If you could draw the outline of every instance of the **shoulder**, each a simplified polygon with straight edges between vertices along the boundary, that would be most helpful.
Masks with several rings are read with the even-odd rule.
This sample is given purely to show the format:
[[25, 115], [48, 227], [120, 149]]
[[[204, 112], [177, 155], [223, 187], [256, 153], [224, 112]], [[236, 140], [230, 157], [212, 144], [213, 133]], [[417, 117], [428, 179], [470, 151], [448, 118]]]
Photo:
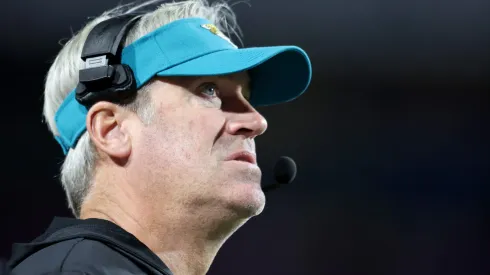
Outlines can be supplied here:
[[58, 275], [92, 275], [115, 274], [132, 274], [132, 271], [136, 272], [140, 271], [135, 264], [115, 250], [103, 243], [98, 241], [82, 238], [76, 238], [54, 244], [44, 248], [31, 255], [27, 258], [12, 271], [12, 275], [35, 274]]

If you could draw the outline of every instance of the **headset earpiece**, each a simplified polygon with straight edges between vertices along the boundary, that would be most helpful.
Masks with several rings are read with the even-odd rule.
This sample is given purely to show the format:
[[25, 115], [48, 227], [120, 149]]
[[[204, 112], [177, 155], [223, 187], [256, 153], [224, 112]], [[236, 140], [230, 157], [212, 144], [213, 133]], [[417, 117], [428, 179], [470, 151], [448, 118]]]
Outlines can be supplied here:
[[107, 101], [117, 103], [122, 103], [134, 96], [136, 91], [136, 84], [132, 70], [127, 64], [120, 64], [108, 66], [107, 70], [109, 71], [107, 79], [102, 79], [98, 82], [92, 79], [88, 81], [81, 78], [83, 74], [81, 70], [80, 75], [80, 81], [76, 89], [76, 98], [78, 102], [87, 107], [89, 107], [99, 101]]

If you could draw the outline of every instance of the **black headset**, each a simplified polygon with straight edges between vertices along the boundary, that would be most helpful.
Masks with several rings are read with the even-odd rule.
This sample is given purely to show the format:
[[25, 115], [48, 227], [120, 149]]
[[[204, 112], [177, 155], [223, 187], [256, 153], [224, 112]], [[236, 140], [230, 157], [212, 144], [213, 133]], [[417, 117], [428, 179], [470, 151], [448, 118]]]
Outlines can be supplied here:
[[141, 15], [131, 14], [114, 17], [99, 23], [90, 32], [84, 44], [81, 57], [85, 64], [85, 67], [79, 71], [79, 82], [76, 88], [76, 100], [81, 104], [89, 108], [98, 101], [107, 101], [117, 103], [122, 103], [136, 95], [136, 81], [132, 70], [127, 64], [121, 64], [121, 55], [125, 38], [132, 26], [140, 19]]

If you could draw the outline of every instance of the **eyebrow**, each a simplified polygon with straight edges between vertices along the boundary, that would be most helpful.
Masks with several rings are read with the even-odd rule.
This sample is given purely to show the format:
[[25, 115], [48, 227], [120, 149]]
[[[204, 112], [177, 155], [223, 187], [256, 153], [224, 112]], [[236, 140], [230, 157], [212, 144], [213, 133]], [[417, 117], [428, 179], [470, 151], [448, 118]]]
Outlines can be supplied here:
[[[197, 82], [202, 80], [206, 78], [214, 78], [231, 80], [236, 81], [237, 79], [233, 74], [229, 75], [217, 75], [201, 76], [197, 76], [193, 82]], [[249, 76], [247, 75], [245, 80], [245, 84], [249, 86], [251, 84], [251, 80]]]
[[[238, 79], [233, 75], [235, 74], [231, 74], [226, 75], [219, 75], [199, 76], [195, 77], [195, 79], [191, 82], [194, 83], [200, 82], [207, 78], [211, 78], [223, 79], [233, 81], [237, 81], [238, 83]], [[246, 74], [245, 82], [242, 91], [242, 95], [246, 98], [244, 99], [250, 100], [251, 94], [251, 78], [247, 75]]]

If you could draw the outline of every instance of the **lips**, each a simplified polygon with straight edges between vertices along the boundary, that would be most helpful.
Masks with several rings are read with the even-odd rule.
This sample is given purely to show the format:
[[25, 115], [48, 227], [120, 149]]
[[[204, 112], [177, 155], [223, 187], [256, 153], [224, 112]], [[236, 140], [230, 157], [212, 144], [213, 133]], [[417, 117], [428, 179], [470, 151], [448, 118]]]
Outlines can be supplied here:
[[255, 154], [252, 153], [248, 151], [240, 151], [230, 155], [230, 156], [226, 158], [226, 161], [241, 161], [250, 163], [255, 165], [257, 163]]

